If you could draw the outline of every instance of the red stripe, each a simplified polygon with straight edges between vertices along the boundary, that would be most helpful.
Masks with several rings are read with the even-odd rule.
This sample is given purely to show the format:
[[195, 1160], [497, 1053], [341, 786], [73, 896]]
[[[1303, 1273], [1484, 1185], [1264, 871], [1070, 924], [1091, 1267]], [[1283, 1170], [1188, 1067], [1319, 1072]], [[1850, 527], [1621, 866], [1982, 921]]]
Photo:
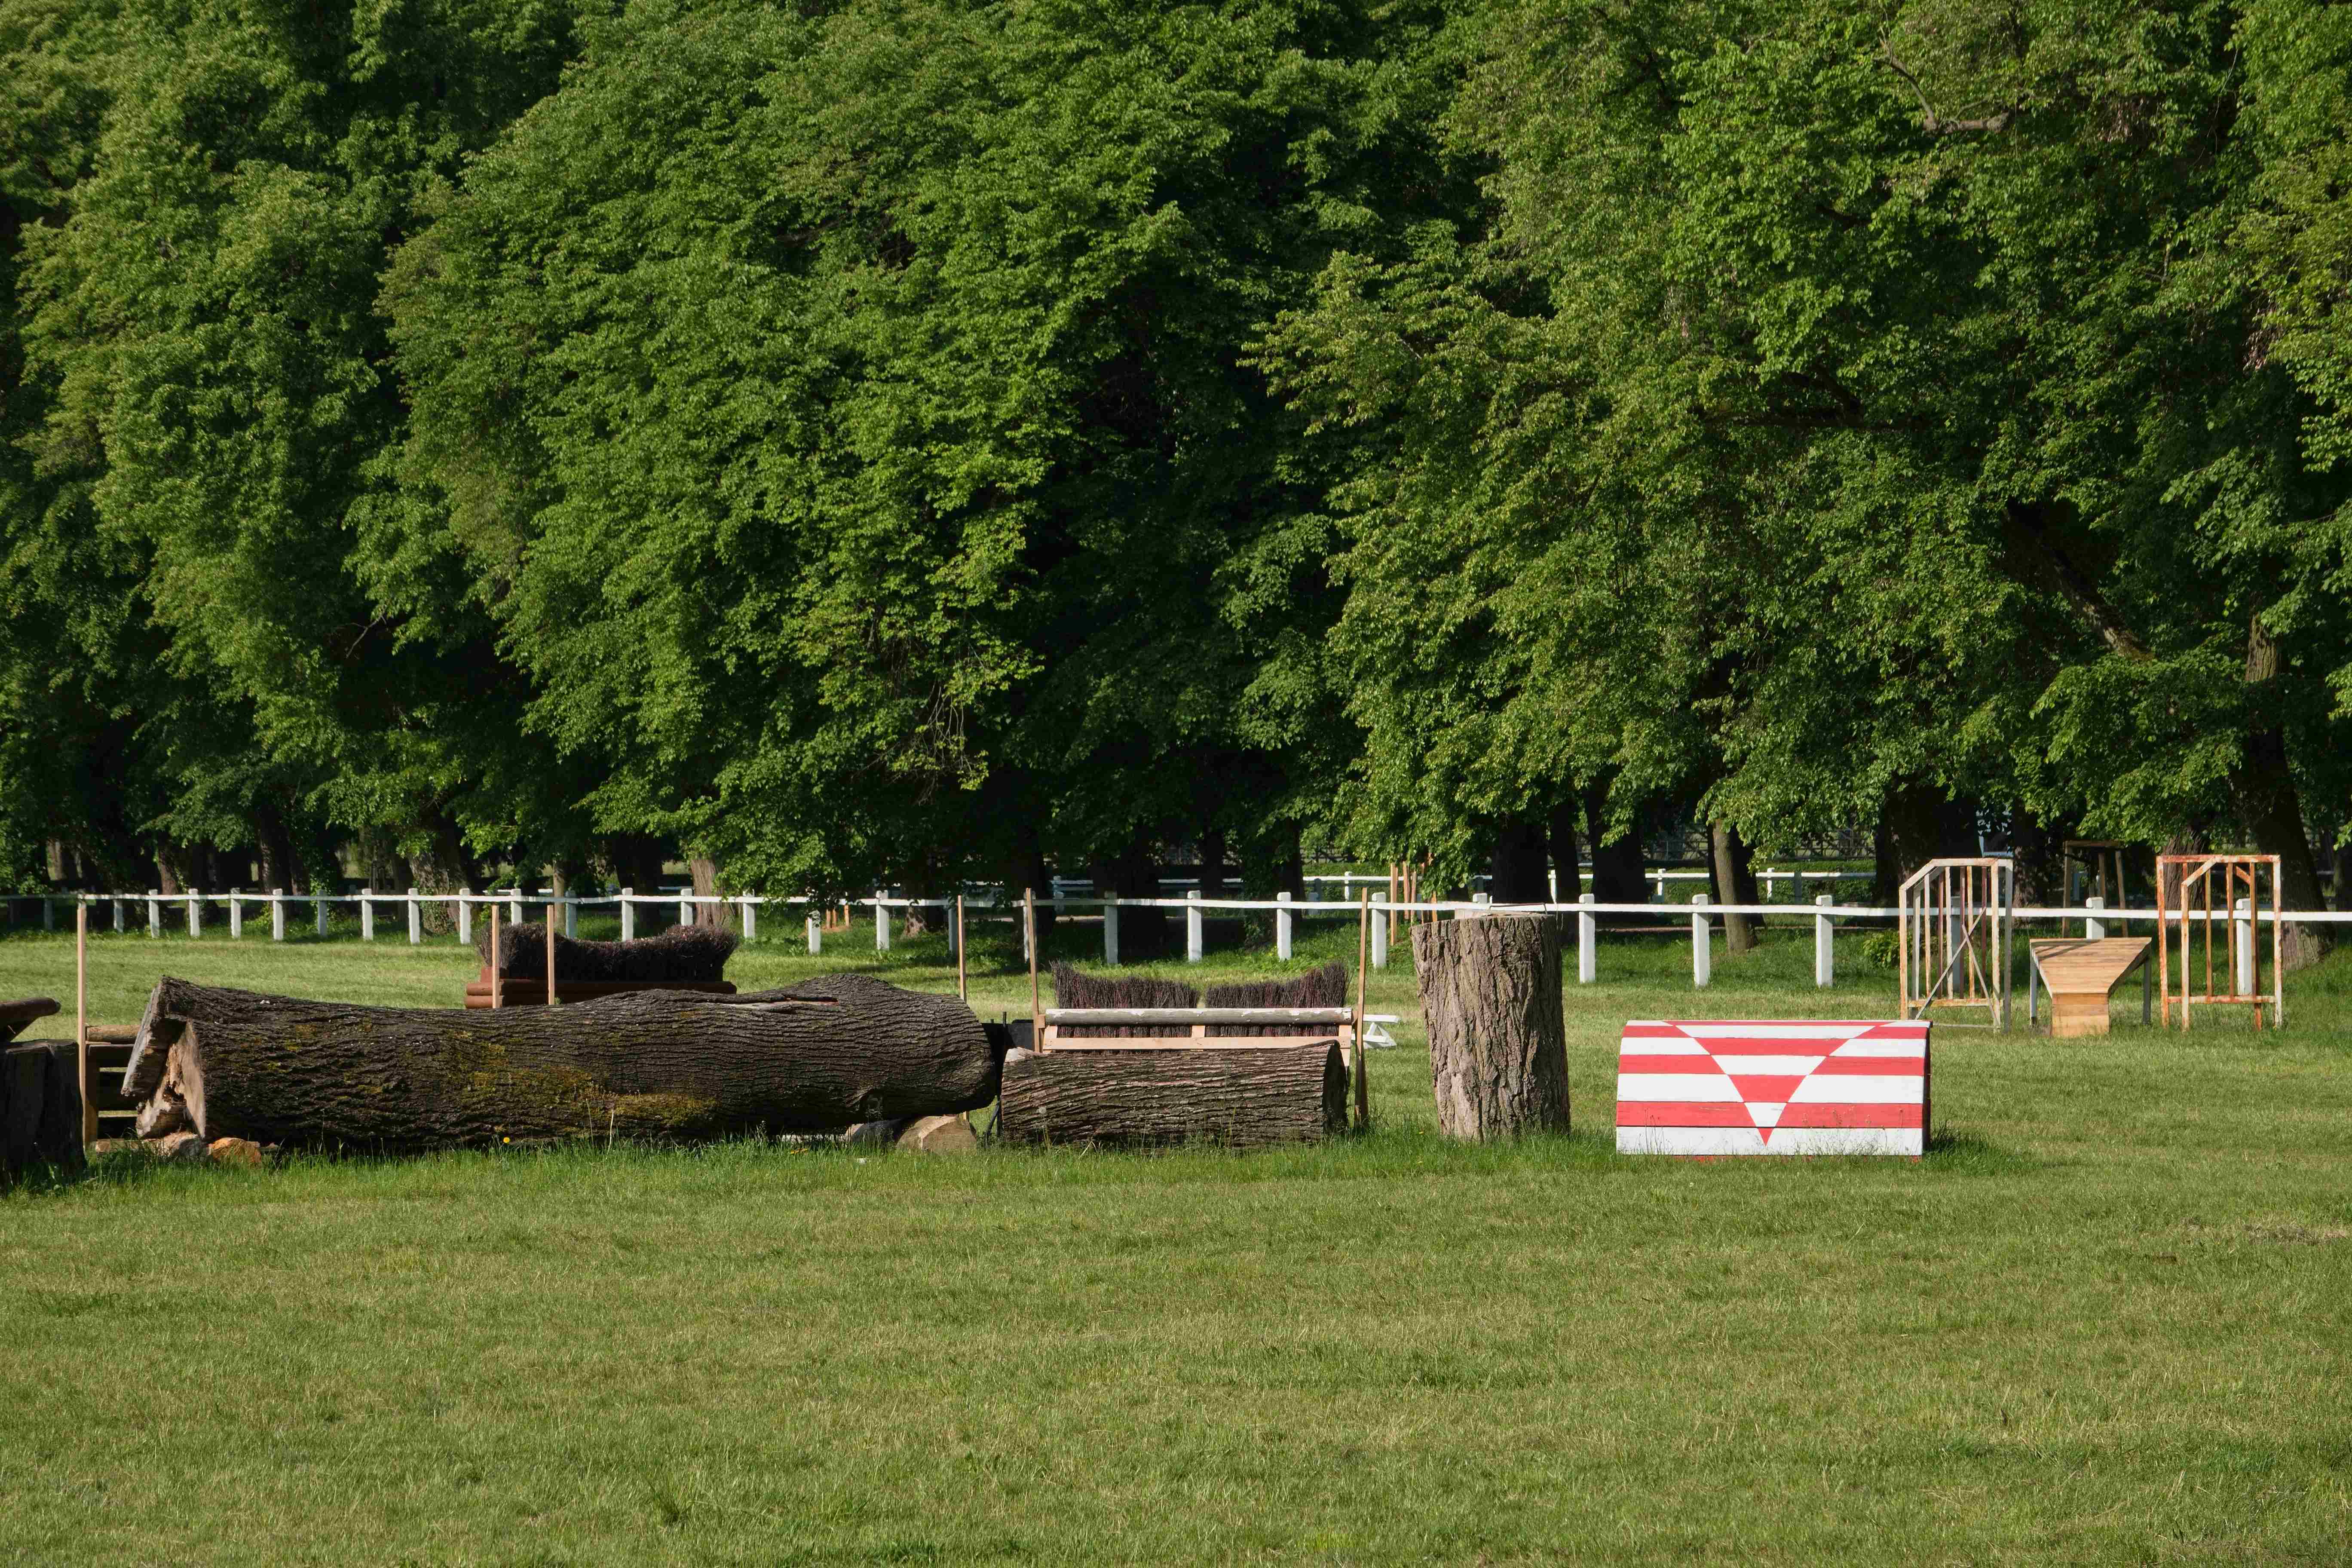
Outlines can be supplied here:
[[1672, 1025], [1633, 1023], [1629, 1022], [1622, 1030], [1623, 1038], [1685, 1038], [1683, 1031]]
[[1790, 1103], [1785, 1106], [1778, 1124], [1781, 1128], [1883, 1128], [1909, 1129], [1922, 1127], [1921, 1106], [1915, 1104], [1836, 1104]]
[[1723, 1069], [1709, 1056], [1701, 1055], [1637, 1056], [1622, 1055], [1620, 1061], [1620, 1073], [1671, 1074], [1685, 1073], [1718, 1078], [1723, 1076]]
[[1754, 1121], [1744, 1105], [1734, 1102], [1631, 1102], [1620, 1101], [1617, 1111], [1618, 1126], [1704, 1127], [1751, 1127]]
[[1925, 1070], [1925, 1058], [1888, 1056], [1885, 1057], [1834, 1057], [1827, 1058], [1815, 1069], [1813, 1076], [1885, 1076], [1889, 1077], [1921, 1076]]

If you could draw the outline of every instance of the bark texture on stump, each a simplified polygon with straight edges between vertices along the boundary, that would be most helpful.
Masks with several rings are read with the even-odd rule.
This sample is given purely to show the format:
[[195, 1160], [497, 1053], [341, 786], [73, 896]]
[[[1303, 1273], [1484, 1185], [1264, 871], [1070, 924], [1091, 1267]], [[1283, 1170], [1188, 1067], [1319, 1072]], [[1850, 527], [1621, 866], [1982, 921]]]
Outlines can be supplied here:
[[141, 1082], [159, 1057], [166, 1064], [153, 1092], [177, 1096], [205, 1141], [234, 1135], [264, 1143], [341, 1144], [394, 1150], [583, 1135], [693, 1138], [837, 1128], [861, 1121], [969, 1110], [995, 1098], [999, 1058], [980, 1022], [958, 998], [905, 991], [862, 976], [836, 974], [782, 990], [734, 997], [665, 991], [620, 995], [554, 1009], [482, 1011], [382, 1008], [280, 998], [164, 979], [152, 996], [130, 1079]]
[[1216, 1048], [1014, 1051], [1006, 1058], [996, 1131], [1004, 1139], [1026, 1142], [1148, 1146], [1204, 1142], [1247, 1149], [1319, 1140], [1346, 1129], [1349, 1078], [1336, 1041], [1325, 1046]]
[[78, 1052], [73, 1041], [21, 1041], [0, 1052], [0, 1173], [42, 1163], [79, 1169], [83, 1160]]
[[1558, 926], [1549, 919], [1493, 917], [1419, 924], [1413, 931], [1414, 953], [1432, 1057], [1436, 1105], [1441, 1130], [1449, 1136], [1473, 1140], [1568, 1130], [1570, 1122]]

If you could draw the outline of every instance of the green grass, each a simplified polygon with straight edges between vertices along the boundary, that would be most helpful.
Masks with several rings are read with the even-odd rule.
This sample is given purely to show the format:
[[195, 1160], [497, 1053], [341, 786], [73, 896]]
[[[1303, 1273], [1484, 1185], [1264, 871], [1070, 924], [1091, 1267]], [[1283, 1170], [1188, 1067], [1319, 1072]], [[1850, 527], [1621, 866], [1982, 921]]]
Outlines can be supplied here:
[[[2285, 1031], [2222, 1024], [2182, 1038], [2123, 1023], [2104, 1041], [1947, 1030], [1937, 1037], [1938, 1148], [1926, 1162], [1622, 1161], [1610, 1150], [1614, 1038], [1628, 1016], [1884, 1016], [1893, 980], [1845, 948], [1837, 991], [1810, 987], [1810, 943], [1792, 932], [1690, 992], [1686, 945], [1654, 938], [1609, 943], [1599, 986], [1568, 988], [1574, 1137], [1466, 1149], [1436, 1140], [1418, 1019], [1372, 1061], [1377, 1134], [1315, 1150], [1248, 1157], [992, 1152], [959, 1161], [738, 1145], [293, 1163], [263, 1173], [109, 1163], [87, 1181], [0, 1197], [0, 1557], [21, 1561], [512, 1562], [1423, 1561], [2311, 1562], [2352, 1560], [2352, 959], [2292, 979]], [[108, 938], [94, 943], [93, 1015], [128, 1019], [156, 974], [418, 1005], [455, 1001], [469, 963], [456, 949]], [[831, 963], [925, 986], [953, 984], [935, 941], [876, 963], [864, 928], [822, 961], [755, 948], [730, 970], [741, 984], [776, 984]], [[0, 942], [0, 994], [71, 993], [68, 942]], [[1026, 1011], [1027, 984], [999, 946], [974, 978], [982, 1010]], [[1402, 967], [1375, 979], [1375, 1008], [1412, 1012]], [[1353, 952], [1350, 933], [1311, 938], [1299, 962]], [[1265, 973], [1271, 962], [1219, 954], [1213, 973]]]

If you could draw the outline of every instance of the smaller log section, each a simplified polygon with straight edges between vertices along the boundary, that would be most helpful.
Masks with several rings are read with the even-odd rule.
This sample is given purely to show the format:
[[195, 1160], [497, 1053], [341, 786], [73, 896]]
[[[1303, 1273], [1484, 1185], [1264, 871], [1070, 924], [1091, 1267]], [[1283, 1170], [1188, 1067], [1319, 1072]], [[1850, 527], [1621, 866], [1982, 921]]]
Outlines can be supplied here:
[[1566, 1066], [1559, 928], [1549, 918], [1497, 916], [1422, 924], [1413, 930], [1414, 955], [1431, 1047], [1434, 1093], [1441, 1131], [1452, 1137], [1475, 1141], [1570, 1129], [1570, 1099]]
[[69, 1170], [79, 1168], [83, 1161], [82, 1120], [77, 1047], [70, 1041], [22, 1041], [0, 1049], [0, 1176], [12, 1177], [41, 1164]]
[[1187, 1044], [1162, 1046], [1137, 1042], [1118, 1049], [1015, 1050], [1006, 1058], [996, 1131], [1006, 1141], [1036, 1144], [1159, 1147], [1202, 1142], [1244, 1150], [1318, 1141], [1346, 1130], [1348, 1073], [1336, 1040], [1304, 1046], [1238, 1041], [1207, 1051]]

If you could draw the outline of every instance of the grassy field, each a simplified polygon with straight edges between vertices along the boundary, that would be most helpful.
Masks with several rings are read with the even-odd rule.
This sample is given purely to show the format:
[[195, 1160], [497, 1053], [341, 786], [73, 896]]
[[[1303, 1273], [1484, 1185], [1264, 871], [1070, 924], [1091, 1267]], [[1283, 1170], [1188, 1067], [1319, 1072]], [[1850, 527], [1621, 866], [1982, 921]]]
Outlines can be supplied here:
[[[2219, 1026], [2182, 1038], [2124, 1023], [2104, 1041], [1948, 1031], [1937, 1037], [1938, 1150], [1924, 1162], [1632, 1162], [1610, 1151], [1614, 1038], [1627, 1016], [1885, 1016], [1893, 979], [1847, 948], [1835, 992], [1810, 987], [1810, 942], [1791, 933], [1690, 991], [1685, 945], [1612, 942], [1597, 986], [1568, 988], [1575, 1136], [1477, 1149], [1439, 1142], [1407, 971], [1375, 979], [1374, 1007], [1408, 1015], [1402, 1048], [1372, 1058], [1376, 1134], [1322, 1149], [1256, 1157], [1009, 1152], [953, 1160], [757, 1146], [299, 1162], [260, 1173], [110, 1163], [82, 1182], [0, 1196], [0, 1560], [242, 1562], [1708, 1561], [2346, 1563], [2352, 1552], [2352, 957], [2294, 978], [2285, 1031]], [[108, 938], [93, 946], [93, 1016], [131, 1020], [157, 973], [318, 995], [446, 1005], [469, 968], [455, 947]], [[854, 965], [915, 986], [953, 985], [935, 939], [876, 962], [863, 929], [822, 960], [761, 947], [730, 970], [751, 986]], [[71, 993], [68, 942], [0, 941], [0, 995]], [[1026, 978], [976, 942], [982, 1012], [1026, 1011]], [[1352, 952], [1351, 934], [1312, 937], [1300, 962]], [[1212, 973], [1265, 973], [1271, 961], [1220, 954]]]

